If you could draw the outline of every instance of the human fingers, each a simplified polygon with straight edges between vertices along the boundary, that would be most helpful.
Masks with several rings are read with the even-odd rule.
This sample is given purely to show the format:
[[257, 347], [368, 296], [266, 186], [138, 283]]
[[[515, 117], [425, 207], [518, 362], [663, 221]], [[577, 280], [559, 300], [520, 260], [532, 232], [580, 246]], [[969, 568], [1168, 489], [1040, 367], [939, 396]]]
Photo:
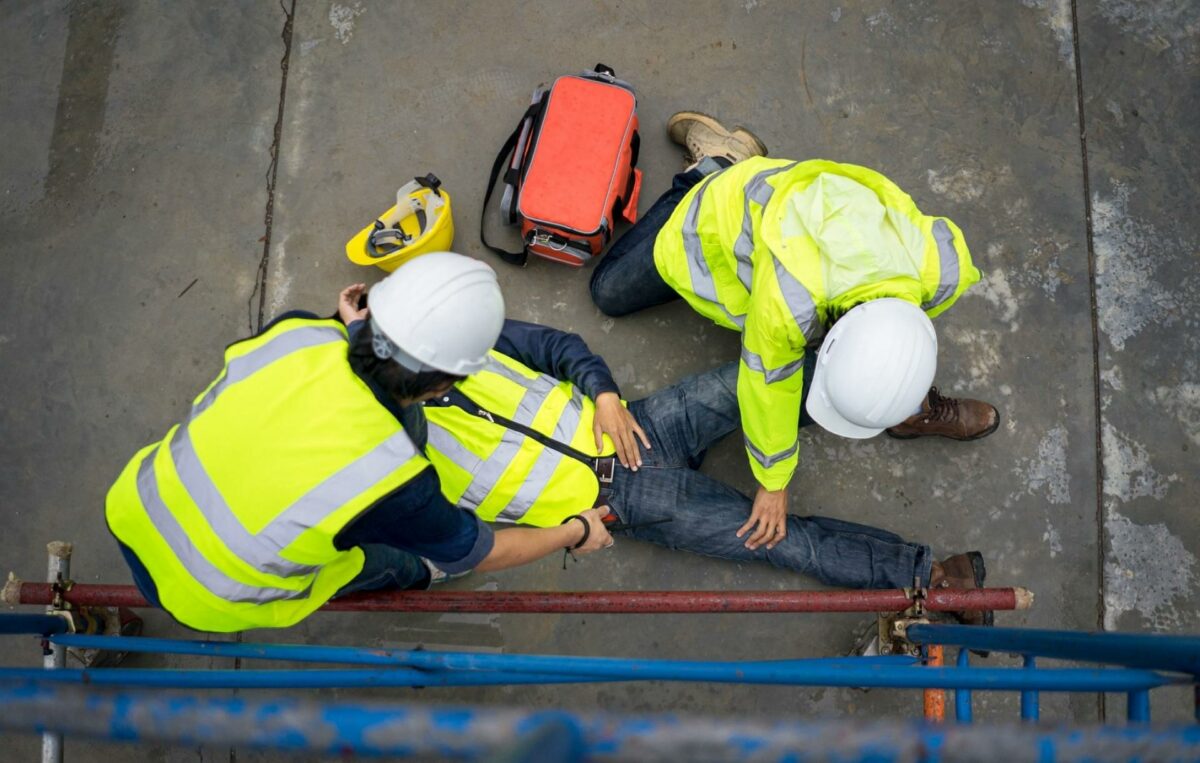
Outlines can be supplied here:
[[759, 517], [757, 513], [752, 512], [750, 517], [739, 529], [736, 534], [736, 537], [741, 538], [759, 521]]

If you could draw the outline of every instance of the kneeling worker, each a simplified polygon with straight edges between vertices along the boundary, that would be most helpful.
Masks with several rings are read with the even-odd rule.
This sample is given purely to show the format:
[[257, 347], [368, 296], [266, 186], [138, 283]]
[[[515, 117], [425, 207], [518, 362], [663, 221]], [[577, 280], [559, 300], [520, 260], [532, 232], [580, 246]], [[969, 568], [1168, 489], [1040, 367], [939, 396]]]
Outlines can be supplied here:
[[[134, 456], [107, 495], [106, 517], [142, 593], [190, 628], [218, 632], [294, 625], [336, 595], [359, 590], [427, 587], [434, 578], [474, 569], [497, 570], [526, 563], [568, 546], [587, 553], [612, 543], [597, 511], [583, 512], [582, 520], [545, 529], [517, 528], [495, 533], [470, 512], [453, 506], [444, 499], [436, 474], [396, 417], [401, 407], [447, 391], [453, 383], [485, 367], [504, 320], [504, 305], [494, 272], [482, 263], [454, 254], [429, 254], [400, 267], [374, 290], [371, 302], [378, 319], [352, 342], [343, 323], [362, 315], [356, 305], [362, 286], [344, 291], [338, 320], [291, 312], [257, 335], [227, 348], [224, 370], [195, 401], [184, 421]], [[377, 305], [384, 296], [395, 303]]]
[[[670, 139], [685, 146], [695, 164], [675, 177], [673, 185], [597, 264], [591, 280], [593, 301], [606, 315], [619, 316], [683, 297], [701, 315], [742, 335], [737, 388], [747, 459], [759, 484], [750, 525], [752, 543], [786, 535], [787, 489], [799, 460], [798, 429], [804, 412], [829, 432], [848, 438], [868, 438], [884, 432], [905, 439], [931, 435], [971, 441], [992, 434], [999, 422], [998, 410], [983, 401], [943, 397], [933, 383], [938, 344], [931, 320], [946, 310], [980, 277], [958, 227], [947, 218], [924, 215], [908, 195], [883, 175], [863, 167], [820, 160], [798, 161], [765, 158], [764, 144], [744, 128], [728, 130], [713, 118], [696, 112], [679, 112], [667, 122]], [[820, 348], [815, 367], [805, 361]], [[800, 407], [808, 386], [807, 408]]]
[[[547, 527], [582, 524], [571, 520], [597, 506], [628, 528], [632, 537], [676, 549], [740, 561], [757, 560], [813, 576], [830, 585], [857, 588], [900, 588], [914, 585], [968, 588], [983, 586], [985, 572], [982, 557], [974, 551], [936, 562], [928, 546], [906, 542], [891, 532], [835, 519], [789, 515], [787, 536], [762, 544], [748, 543], [737, 535], [751, 514], [752, 500], [731, 487], [696, 470], [708, 447], [739, 427], [736, 363], [704, 373], [625, 406], [607, 365], [577, 335], [509, 320], [479, 370], [418, 406], [406, 408], [405, 420], [438, 471], [446, 497], [487, 520]], [[363, 334], [374, 337], [386, 316], [375, 303], [393, 310], [403, 303], [390, 297], [387, 281], [374, 288], [371, 320], [350, 324], [356, 346]], [[963, 621], [984, 622], [983, 613], [971, 613]]]

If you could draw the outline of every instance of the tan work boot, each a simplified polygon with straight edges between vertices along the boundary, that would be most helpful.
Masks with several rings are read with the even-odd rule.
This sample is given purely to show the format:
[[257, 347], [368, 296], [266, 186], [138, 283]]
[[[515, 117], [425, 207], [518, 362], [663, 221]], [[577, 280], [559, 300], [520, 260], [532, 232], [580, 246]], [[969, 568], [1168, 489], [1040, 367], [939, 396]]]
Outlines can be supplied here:
[[936, 387], [932, 387], [922, 405], [921, 411], [897, 425], [886, 430], [889, 436], [899, 439], [909, 439], [925, 436], [940, 436], [962, 441], [977, 440], [993, 433], [999, 425], [1000, 417], [996, 407], [979, 400], [943, 397]]
[[685, 147], [688, 153], [687, 164], [700, 161], [704, 157], [722, 157], [734, 163], [755, 156], [767, 156], [767, 148], [759, 138], [743, 127], [737, 125], [731, 132], [714, 118], [703, 113], [691, 111], [680, 111], [671, 116], [667, 123], [668, 136], [675, 143]]
[[[954, 555], [932, 565], [930, 577], [930, 588], [970, 590], [983, 587], [986, 577], [986, 567], [981, 553], [976, 550], [966, 553]], [[959, 611], [950, 613], [962, 623], [971, 625], [992, 626], [994, 621], [994, 613], [990, 611]]]

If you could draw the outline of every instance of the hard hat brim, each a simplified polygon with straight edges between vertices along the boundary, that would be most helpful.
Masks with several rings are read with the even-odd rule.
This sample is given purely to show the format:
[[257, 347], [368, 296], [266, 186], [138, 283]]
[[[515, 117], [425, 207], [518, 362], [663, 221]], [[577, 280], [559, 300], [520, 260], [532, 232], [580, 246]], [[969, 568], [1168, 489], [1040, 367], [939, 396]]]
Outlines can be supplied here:
[[864, 427], [847, 420], [837, 412], [830, 402], [826, 390], [824, 369], [818, 364], [811, 379], [809, 393], [807, 397], [806, 409], [810, 417], [824, 429], [838, 436], [853, 439], [868, 439], [881, 433], [885, 429]]

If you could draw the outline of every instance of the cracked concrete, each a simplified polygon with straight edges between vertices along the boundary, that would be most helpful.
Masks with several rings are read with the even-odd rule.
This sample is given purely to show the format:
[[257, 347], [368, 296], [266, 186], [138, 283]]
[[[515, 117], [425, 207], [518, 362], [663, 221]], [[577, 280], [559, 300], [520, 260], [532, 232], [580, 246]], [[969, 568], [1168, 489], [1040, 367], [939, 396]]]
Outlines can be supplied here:
[[[989, 559], [990, 583], [1028, 585], [1040, 594], [1034, 611], [997, 616], [1001, 625], [1194, 632], [1200, 624], [1197, 450], [1200, 446], [1199, 222], [1194, 214], [1199, 10], [1187, 1], [1079, 0], [1025, 0], [1021, 5], [857, 2], [799, 5], [769, 0], [734, 4], [606, 1], [593, 5], [451, 2], [420, 10], [382, 3], [297, 0], [294, 8], [64, 2], [0, 8], [0, 118], [7, 145], [1, 156], [0, 384], [9, 391], [0, 446], [0, 494], [6, 507], [5, 567], [39, 577], [46, 540], [74, 539], [78, 580], [127, 583], [128, 575], [103, 523], [103, 495], [130, 453], [160, 435], [219, 368], [221, 348], [287, 308], [328, 312], [341, 285], [380, 277], [345, 261], [343, 243], [385, 206], [404, 179], [433, 170], [454, 196], [458, 250], [494, 262], [513, 316], [579, 332], [608, 359], [626, 395], [633, 398], [735, 356], [737, 339], [677, 303], [614, 322], [591, 307], [584, 274], [539, 261], [520, 271], [490, 260], [476, 240], [483, 186], [495, 150], [538, 82], [605, 61], [639, 88], [645, 210], [680, 164], [660, 127], [674, 110], [693, 107], [753, 127], [778, 157], [830, 157], [875, 167], [896, 180], [926, 212], [948, 215], [962, 227], [985, 279], [939, 321], [942, 391], [988, 398], [1002, 408], [1003, 427], [979, 443], [851, 441], [805, 431], [792, 509], [871, 522], [950, 550], [979, 547]], [[858, 617], [453, 616], [318, 615], [288, 632], [248, 634], [249, 640], [640, 656], [756, 658], [836, 654], [849, 647]], [[622, 684], [423, 692], [422, 699], [635, 711], [662, 710], [776, 717], [917, 714], [914, 693], [692, 685]], [[791, 588], [816, 585], [789, 573], [623, 544], [562, 572], [556, 559], [507, 573], [470, 576], [451, 585], [470, 589]], [[1100, 709], [1094, 697], [1045, 696], [1044, 718], [1095, 721]], [[752, 483], [739, 447], [725, 441], [705, 468], [748, 490]], [[138, 750], [146, 760], [229, 759], [231, 750]], [[1015, 719], [1017, 698], [997, 694], [976, 702], [984, 719]], [[1156, 718], [1187, 718], [1187, 698], [1164, 691], [1155, 702]], [[71, 743], [68, 760], [102, 759], [129, 748]], [[2, 664], [35, 664], [32, 646], [5, 650]], [[161, 615], [150, 615], [151, 634], [182, 635]], [[28, 758], [36, 740], [4, 739], [15, 757]], [[1109, 698], [1107, 715], [1122, 718], [1122, 698]], [[536, 50], [513, 30], [538, 31]], [[239, 761], [271, 757], [237, 750]], [[138, 657], [136, 665], [176, 664]]]

